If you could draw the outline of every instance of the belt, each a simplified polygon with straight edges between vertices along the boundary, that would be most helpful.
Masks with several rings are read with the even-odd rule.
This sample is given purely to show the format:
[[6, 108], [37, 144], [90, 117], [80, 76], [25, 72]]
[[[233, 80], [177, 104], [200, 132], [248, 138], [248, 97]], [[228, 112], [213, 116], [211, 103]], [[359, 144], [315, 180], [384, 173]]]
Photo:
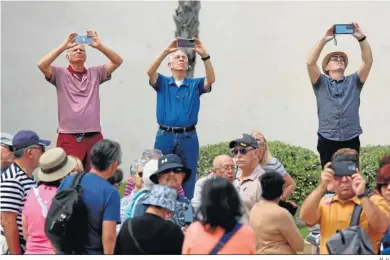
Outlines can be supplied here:
[[68, 135], [74, 135], [79, 137], [80, 136], [87, 137], [91, 137], [100, 133], [101, 132], [90, 132], [86, 133], [71, 133]]
[[183, 133], [190, 132], [196, 130], [196, 129], [195, 125], [188, 127], [170, 127], [159, 125], [160, 129], [168, 132], [179, 133]]

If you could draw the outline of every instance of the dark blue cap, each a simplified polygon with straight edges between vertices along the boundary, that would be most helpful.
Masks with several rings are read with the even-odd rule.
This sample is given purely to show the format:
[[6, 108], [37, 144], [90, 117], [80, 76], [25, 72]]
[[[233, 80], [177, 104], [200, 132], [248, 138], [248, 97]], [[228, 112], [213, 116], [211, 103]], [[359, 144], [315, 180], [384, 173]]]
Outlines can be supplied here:
[[33, 131], [27, 130], [20, 130], [14, 137], [12, 141], [12, 143], [14, 150], [19, 150], [34, 145], [49, 146], [51, 143], [51, 141], [47, 140], [40, 139], [38, 135]]

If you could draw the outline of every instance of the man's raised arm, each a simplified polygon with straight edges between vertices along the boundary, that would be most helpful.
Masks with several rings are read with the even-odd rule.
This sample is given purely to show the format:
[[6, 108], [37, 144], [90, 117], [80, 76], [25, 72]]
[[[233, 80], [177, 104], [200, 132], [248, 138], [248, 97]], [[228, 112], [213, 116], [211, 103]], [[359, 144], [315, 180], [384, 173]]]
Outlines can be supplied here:
[[60, 46], [56, 48], [46, 55], [39, 61], [38, 66], [38, 67], [45, 76], [45, 77], [50, 79], [52, 75], [52, 72], [51, 65], [58, 56], [64, 51], [77, 45], [77, 43], [75, 43], [75, 39], [77, 35], [77, 33], [71, 33], [64, 42]]

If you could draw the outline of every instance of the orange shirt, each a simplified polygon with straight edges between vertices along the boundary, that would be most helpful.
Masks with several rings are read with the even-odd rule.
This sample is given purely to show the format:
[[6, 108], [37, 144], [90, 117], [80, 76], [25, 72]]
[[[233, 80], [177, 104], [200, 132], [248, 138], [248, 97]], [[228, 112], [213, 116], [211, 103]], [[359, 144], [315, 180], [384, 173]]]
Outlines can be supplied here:
[[[198, 221], [191, 224], [186, 231], [182, 250], [182, 254], [210, 254], [210, 253], [224, 234], [225, 233], [223, 229], [218, 226], [213, 233], [206, 230], [201, 222]], [[255, 254], [255, 235], [250, 226], [243, 224], [241, 227], [229, 240], [221, 249], [218, 254]]]
[[[320, 221], [319, 219], [321, 237], [320, 254], [328, 254], [326, 246], [326, 241], [335, 234], [337, 230], [343, 230], [348, 228], [350, 224], [352, 214], [355, 204], [361, 204], [361, 200], [355, 196], [348, 200], [343, 201], [339, 199], [337, 195], [329, 198], [323, 198], [320, 203], [319, 209]], [[374, 252], [378, 252], [379, 250], [380, 242], [384, 235], [384, 233], [380, 233], [375, 231], [369, 226], [367, 217], [364, 215], [364, 209], [360, 217], [360, 225], [367, 233], [373, 246]], [[388, 216], [390, 215], [390, 210], [387, 202], [380, 196], [374, 195], [369, 198], [378, 208]]]

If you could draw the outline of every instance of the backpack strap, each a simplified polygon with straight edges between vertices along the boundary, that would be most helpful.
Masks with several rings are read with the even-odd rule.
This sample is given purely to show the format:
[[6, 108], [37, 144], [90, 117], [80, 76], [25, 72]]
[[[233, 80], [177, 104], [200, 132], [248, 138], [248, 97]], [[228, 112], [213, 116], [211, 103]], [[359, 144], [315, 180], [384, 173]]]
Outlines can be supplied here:
[[213, 249], [210, 254], [212, 255], [216, 255], [219, 251], [228, 241], [240, 228], [241, 228], [242, 224], [238, 222], [237, 223], [233, 230], [224, 234]]
[[32, 188], [38, 203], [41, 208], [42, 214], [44, 218], [46, 218], [48, 213], [47, 207], [46, 206], [43, 202], [41, 198], [39, 193], [38, 188]]
[[350, 227], [354, 226], [358, 226], [360, 222], [360, 216], [362, 212], [363, 209], [362, 209], [361, 205], [355, 204], [355, 205], [352, 215], [350, 225]]
[[83, 172], [81, 173], [77, 173], [74, 178], [73, 180], [70, 188], [76, 188], [79, 184], [86, 173], [87, 172]]

